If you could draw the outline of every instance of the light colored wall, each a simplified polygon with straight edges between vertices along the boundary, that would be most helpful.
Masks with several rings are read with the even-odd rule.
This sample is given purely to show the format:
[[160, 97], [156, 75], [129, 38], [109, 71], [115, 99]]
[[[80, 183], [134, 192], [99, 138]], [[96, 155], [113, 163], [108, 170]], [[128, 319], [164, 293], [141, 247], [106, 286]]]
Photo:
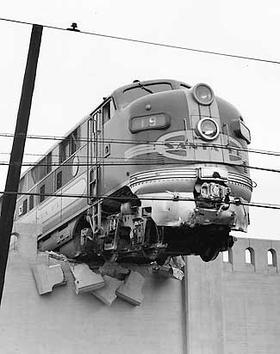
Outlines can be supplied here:
[[67, 285], [55, 288], [51, 294], [39, 296], [35, 284], [29, 265], [36, 261], [36, 229], [30, 233], [30, 225], [21, 225], [16, 228], [20, 235], [20, 242], [10, 252], [2, 304], [0, 312], [0, 353], [7, 354], [90, 354], [100, 354], [115, 353], [127, 354], [184, 353], [184, 318], [182, 314], [184, 310], [182, 299], [182, 283], [175, 279], [164, 279], [154, 276], [148, 267], [136, 267], [138, 271], [145, 275], [146, 280], [143, 288], [144, 298], [143, 302], [140, 306], [136, 307], [120, 299], [116, 300], [111, 307], [106, 306], [92, 295], [88, 294], [75, 295], [73, 280], [71, 275], [66, 268]]
[[[239, 240], [234, 247], [233, 252], [233, 272], [229, 269], [223, 272], [223, 301], [225, 346], [224, 351], [225, 354], [233, 354], [237, 353], [244, 354], [276, 354], [280, 352], [280, 308], [279, 304], [280, 294], [280, 280], [279, 267], [274, 268], [267, 265], [267, 250], [271, 248], [276, 250], [278, 258], [278, 265], [280, 260], [280, 242], [276, 241], [249, 239], [244, 240]], [[252, 269], [248, 269], [248, 265], [244, 264], [244, 252], [247, 247], [251, 247], [255, 252], [255, 265]]]
[[188, 256], [186, 259], [186, 285], [187, 325], [186, 339], [187, 339], [188, 354], [223, 354], [223, 316], [221, 302], [222, 304], [222, 281], [221, 262], [216, 262], [204, 263], [198, 256]]
[[[188, 317], [187, 334], [189, 350], [187, 354], [206, 354], [210, 353], [239, 354], [280, 354], [280, 348], [280, 275], [279, 271], [280, 253], [280, 241], [275, 241], [251, 239], [238, 239], [232, 250], [232, 264], [224, 263], [221, 254], [214, 262], [204, 263], [197, 257], [188, 257], [186, 272], [188, 279], [188, 305], [189, 313]], [[267, 266], [267, 251], [271, 248], [276, 249], [278, 262], [277, 267]], [[255, 251], [255, 265], [245, 264], [245, 250], [250, 247]]]
[[[144, 301], [139, 307], [135, 307], [118, 298], [110, 308], [89, 294], [75, 295], [73, 278], [65, 266], [67, 285], [55, 288], [51, 294], [39, 296], [29, 265], [37, 261], [36, 236], [40, 231], [40, 226], [18, 224], [15, 230], [19, 235], [17, 242], [11, 247], [8, 264], [2, 306], [0, 310], [0, 354], [62, 354], [112, 353], [155, 354], [159, 353], [190, 354], [279, 354], [280, 342], [280, 279], [279, 266], [275, 268], [267, 266], [267, 250], [271, 248], [276, 250], [279, 264], [280, 260], [280, 241], [274, 241], [250, 239], [239, 239], [233, 249], [233, 264], [223, 263], [221, 254], [214, 262], [205, 263], [195, 256], [186, 257], [185, 281], [181, 282], [175, 279], [162, 279], [152, 274], [149, 268], [140, 266], [135, 268], [147, 278], [143, 289]], [[246, 265], [244, 253], [247, 246], [255, 250], [255, 265]]]

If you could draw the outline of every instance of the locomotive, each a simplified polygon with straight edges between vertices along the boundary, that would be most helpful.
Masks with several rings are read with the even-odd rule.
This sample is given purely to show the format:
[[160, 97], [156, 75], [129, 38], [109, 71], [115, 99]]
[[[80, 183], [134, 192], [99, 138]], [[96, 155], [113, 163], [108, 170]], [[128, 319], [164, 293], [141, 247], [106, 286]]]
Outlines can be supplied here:
[[78, 124], [37, 163], [24, 173], [20, 181], [19, 192], [15, 214], [15, 219], [21, 222], [43, 224], [43, 232], [38, 238], [38, 250], [59, 252], [70, 258], [87, 261], [107, 260], [121, 262], [143, 263], [156, 262], [162, 265], [167, 258], [179, 255], [198, 255], [206, 262], [215, 259], [220, 252], [230, 249], [234, 243], [234, 237], [230, 235], [231, 229], [246, 232], [249, 221], [248, 206], [243, 205], [251, 201], [252, 183], [249, 175], [247, 146], [251, 141], [250, 132], [237, 109], [229, 103], [216, 96], [209, 85], [202, 83], [190, 86], [178, 80], [162, 80], [136, 81], [131, 84], [118, 88], [91, 113]]

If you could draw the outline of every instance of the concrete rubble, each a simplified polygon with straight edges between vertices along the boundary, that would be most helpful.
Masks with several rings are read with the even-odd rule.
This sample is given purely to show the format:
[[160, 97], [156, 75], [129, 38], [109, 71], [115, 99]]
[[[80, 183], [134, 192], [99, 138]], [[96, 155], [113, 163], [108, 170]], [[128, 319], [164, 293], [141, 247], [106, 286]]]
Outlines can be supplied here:
[[142, 302], [144, 297], [142, 291], [143, 286], [145, 281], [145, 279], [140, 273], [133, 271], [131, 271], [124, 284], [119, 287], [116, 292], [117, 296], [121, 298], [134, 305], [140, 305]]
[[104, 275], [105, 286], [99, 289], [92, 292], [92, 294], [105, 304], [111, 306], [112, 304], [115, 300], [117, 298], [116, 291], [123, 283], [123, 281], [117, 279], [109, 276], [108, 275]]
[[160, 266], [156, 264], [153, 268], [153, 272], [158, 274], [159, 276], [169, 278], [167, 277], [172, 277], [179, 280], [183, 280], [184, 276], [184, 272], [183, 269], [185, 265], [185, 262], [182, 256], [175, 256], [177, 257], [172, 257], [167, 259], [164, 265]]
[[75, 280], [75, 288], [76, 294], [78, 294], [86, 292], [90, 292], [100, 288], [104, 286], [105, 282], [103, 278], [100, 274], [95, 273], [90, 269], [88, 265], [84, 263], [78, 264], [72, 263], [71, 265], [70, 263], [70, 268]]
[[129, 269], [123, 267], [119, 264], [115, 262], [106, 262], [102, 265], [104, 266], [99, 267], [99, 271], [101, 275], [106, 275], [110, 276], [119, 280], [123, 280], [129, 275], [130, 271]]
[[[78, 263], [73, 260], [68, 259], [63, 255], [58, 253], [45, 251], [37, 253], [37, 263], [31, 267], [38, 291], [40, 295], [51, 292], [55, 286], [65, 284], [65, 280], [64, 269], [66, 265], [70, 271], [74, 278], [74, 288], [76, 295], [89, 292], [106, 305], [111, 306], [117, 297], [133, 305], [138, 306], [142, 303], [144, 296], [142, 291], [145, 281], [145, 277], [137, 271], [133, 265], [121, 265], [115, 262], [106, 262], [98, 268], [90, 266], [85, 263]], [[180, 256], [176, 257], [169, 257], [163, 266], [155, 265], [150, 265], [150, 271], [161, 277], [178, 279], [182, 280], [184, 276], [183, 268], [185, 264], [183, 257]]]
[[154, 273], [155, 273], [162, 277], [169, 278], [172, 276], [172, 269], [169, 265], [165, 265], [161, 266], [155, 265], [152, 269]]
[[45, 264], [36, 264], [31, 267], [34, 278], [36, 283], [37, 289], [40, 295], [41, 295], [52, 292], [53, 288], [53, 287], [66, 284], [65, 278], [60, 264], [57, 264], [49, 266]]

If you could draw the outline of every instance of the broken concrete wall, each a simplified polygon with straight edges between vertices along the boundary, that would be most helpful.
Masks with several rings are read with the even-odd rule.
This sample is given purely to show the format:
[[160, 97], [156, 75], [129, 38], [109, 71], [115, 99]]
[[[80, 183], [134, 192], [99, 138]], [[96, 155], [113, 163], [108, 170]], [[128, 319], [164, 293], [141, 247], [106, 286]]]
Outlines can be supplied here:
[[143, 291], [144, 300], [140, 306], [134, 306], [118, 297], [111, 306], [107, 306], [90, 293], [76, 294], [74, 280], [69, 266], [63, 261], [59, 262], [63, 268], [67, 284], [53, 289], [51, 293], [40, 296], [37, 291], [35, 282], [31, 269], [31, 265], [37, 262], [49, 262], [44, 257], [38, 259], [36, 248], [36, 237], [40, 230], [40, 226], [17, 224], [14, 231], [18, 233], [18, 239], [10, 251], [2, 304], [0, 311], [0, 333], [1, 353], [6, 354], [43, 354], [112, 353], [154, 354], [159, 353], [185, 353], [184, 340], [185, 331], [184, 327], [185, 319], [184, 307], [182, 300], [182, 282], [175, 279], [158, 277], [146, 266], [136, 266], [133, 270], [139, 272], [145, 279]]
[[[213, 262], [205, 263], [195, 256], [188, 257], [185, 271], [186, 279], [182, 282], [165, 275], [163, 270], [155, 274], [149, 267], [136, 266], [130, 267], [132, 271], [140, 273], [145, 280], [142, 290], [144, 299], [140, 298], [141, 305], [135, 306], [125, 300], [127, 296], [133, 298], [136, 294], [130, 294], [130, 282], [123, 298], [109, 297], [105, 287], [95, 296], [90, 293], [81, 293], [77, 295], [73, 275], [67, 262], [50, 259], [45, 255], [37, 255], [36, 237], [40, 230], [40, 226], [17, 224], [10, 250], [2, 306], [0, 310], [0, 354], [45, 354], [112, 353], [155, 354], [159, 353], [218, 354], [278, 354], [280, 345], [280, 308], [279, 304], [280, 292], [280, 241], [239, 239], [234, 247], [231, 262], [223, 262], [221, 255]], [[39, 296], [30, 266], [40, 263], [51, 265], [60, 264], [64, 272], [66, 285], [53, 288], [52, 292]], [[255, 251], [255, 264], [246, 264], [244, 253], [249, 246]], [[267, 253], [268, 249], [275, 249], [277, 264], [273, 266], [267, 264]], [[135, 279], [142, 283], [140, 276]]]

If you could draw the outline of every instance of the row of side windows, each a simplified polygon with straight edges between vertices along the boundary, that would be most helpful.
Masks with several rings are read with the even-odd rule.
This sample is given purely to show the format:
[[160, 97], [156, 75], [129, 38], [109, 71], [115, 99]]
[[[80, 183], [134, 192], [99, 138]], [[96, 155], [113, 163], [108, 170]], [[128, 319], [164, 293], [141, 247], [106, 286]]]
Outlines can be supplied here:
[[[30, 195], [28, 199], [25, 199], [21, 205], [19, 207], [18, 212], [18, 216], [22, 216], [26, 214], [27, 212], [32, 210], [34, 207], [34, 195]], [[45, 186], [44, 184], [40, 187], [39, 192], [39, 203], [42, 203], [46, 198]], [[56, 190], [60, 189], [62, 186], [62, 171], [59, 171], [56, 176]], [[29, 207], [28, 209], [28, 205], [29, 203]]]
[[[50, 173], [52, 170], [52, 166], [56, 166], [55, 162], [61, 164], [77, 151], [81, 146], [81, 138], [82, 134], [85, 134], [86, 124], [83, 124], [75, 129], [74, 131], [59, 144], [56, 150], [58, 152], [53, 151], [46, 155], [31, 171], [31, 178], [33, 182], [31, 186], [37, 183]], [[106, 102], [102, 108], [102, 124], [105, 124], [109, 120], [110, 120], [116, 109], [112, 98]], [[22, 205], [18, 208], [18, 216], [22, 216], [34, 208], [34, 196], [30, 196], [29, 203], [27, 199], [24, 200]], [[60, 189], [63, 185], [62, 171], [60, 171], [56, 174], [55, 189], [56, 190]], [[46, 189], [44, 183], [39, 190], [39, 201], [40, 203], [44, 201], [46, 197], [45, 193]], [[22, 178], [21, 185], [25, 184], [24, 183], [24, 178]], [[22, 185], [20, 190], [23, 188]]]
[[53, 167], [57, 165], [58, 161], [60, 165], [66, 160], [73, 154], [81, 147], [81, 127], [78, 127], [67, 137], [61, 142], [56, 150], [56, 154], [54, 151], [46, 155], [31, 171], [31, 176], [33, 181], [33, 185], [37, 183], [41, 180], [52, 171]]
[[[25, 199], [21, 205], [19, 207], [18, 212], [18, 216], [20, 216], [25, 215], [28, 211], [28, 199]], [[29, 198], [29, 211], [33, 209], [34, 207], [34, 195], [30, 195]]]
[[[56, 176], [56, 187], [55, 185], [56, 190], [60, 189], [62, 186], [62, 171], [59, 171]], [[40, 187], [39, 194], [39, 199], [40, 203], [44, 201], [46, 197], [45, 190], [45, 186], [44, 184]]]
[[[28, 184], [25, 180], [27, 176], [23, 176], [20, 182], [19, 191], [28, 190], [40, 181], [52, 171], [57, 164], [62, 164], [82, 146], [82, 141], [86, 142], [85, 138], [83, 141], [82, 137], [87, 135], [87, 122], [84, 122], [73, 131], [50, 152], [42, 159], [38, 163], [29, 173]], [[111, 119], [114, 114], [116, 109], [113, 97], [107, 100], [101, 108], [102, 112], [102, 124], [104, 124]], [[61, 187], [57, 187], [58, 190]]]
[[[246, 264], [255, 264], [255, 254], [254, 250], [250, 247], [249, 246], [246, 250], [245, 248], [244, 256], [244, 260]], [[269, 249], [267, 252], [267, 265], [276, 267], [277, 265], [277, 258], [276, 251], [273, 249]], [[230, 263], [232, 263], [233, 259], [232, 258], [232, 250], [230, 250], [222, 252], [223, 262]]]
[[78, 128], [72, 132], [67, 138], [60, 143], [59, 148], [59, 163], [62, 163], [78, 150], [81, 144], [80, 143], [80, 131]]

